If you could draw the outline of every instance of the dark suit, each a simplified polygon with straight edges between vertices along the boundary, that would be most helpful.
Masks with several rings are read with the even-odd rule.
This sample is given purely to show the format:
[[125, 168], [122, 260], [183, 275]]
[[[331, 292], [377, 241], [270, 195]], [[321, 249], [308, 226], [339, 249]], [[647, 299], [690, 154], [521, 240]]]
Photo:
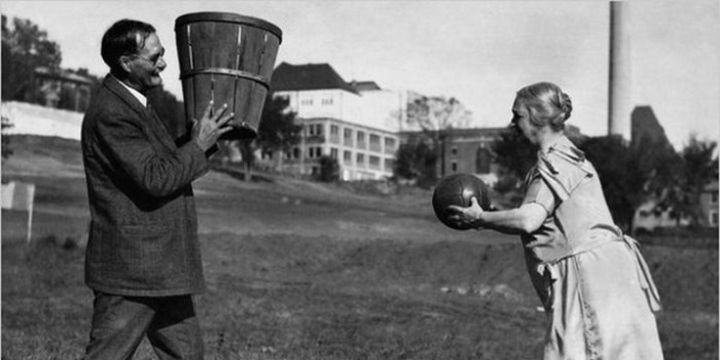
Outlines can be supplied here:
[[[188, 309], [175, 320], [182, 321], [191, 316], [197, 327], [193, 306], [187, 295], [203, 292], [205, 287], [197, 233], [197, 222], [191, 182], [208, 171], [208, 162], [202, 149], [192, 141], [178, 147], [163, 124], [154, 113], [146, 108], [114, 77], [108, 75], [94, 95], [82, 125], [82, 149], [86, 175], [91, 218], [90, 232], [86, 252], [85, 277], [87, 285], [96, 293], [90, 348], [109, 331], [106, 327], [114, 321], [103, 314], [114, 311], [111, 307], [132, 309], [140, 307], [149, 312], [148, 319], [134, 326], [134, 336], [157, 328], [157, 319], [169, 304], [157, 302], [186, 296], [183, 307]], [[124, 335], [114, 335], [117, 338], [128, 338]]]

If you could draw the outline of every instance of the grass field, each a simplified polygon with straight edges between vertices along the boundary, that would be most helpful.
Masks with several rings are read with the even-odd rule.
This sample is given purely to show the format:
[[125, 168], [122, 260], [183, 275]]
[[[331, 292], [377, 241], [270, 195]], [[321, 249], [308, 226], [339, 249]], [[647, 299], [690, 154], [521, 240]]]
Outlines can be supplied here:
[[[527, 277], [518, 239], [487, 232], [456, 232], [443, 227], [433, 217], [429, 202], [430, 192], [416, 189], [397, 189], [389, 192], [360, 190], [344, 185], [324, 185], [297, 180], [267, 177], [262, 181], [243, 182], [221, 172], [212, 172], [195, 184], [208, 293], [197, 297], [208, 359], [539, 359], [545, 315], [537, 310], [539, 303]], [[83, 257], [88, 215], [78, 144], [70, 141], [31, 137], [13, 137], [14, 155], [3, 162], [3, 180], [31, 181], [37, 186], [33, 242], [24, 243], [26, 213], [2, 210], [2, 359], [75, 359], [81, 357], [88, 336], [92, 294], [83, 284]], [[642, 247], [662, 295], [665, 309], [657, 317], [666, 359], [718, 359], [718, 247], [704, 248], [653, 245]], [[144, 342], [135, 359], [153, 359], [152, 350]]]

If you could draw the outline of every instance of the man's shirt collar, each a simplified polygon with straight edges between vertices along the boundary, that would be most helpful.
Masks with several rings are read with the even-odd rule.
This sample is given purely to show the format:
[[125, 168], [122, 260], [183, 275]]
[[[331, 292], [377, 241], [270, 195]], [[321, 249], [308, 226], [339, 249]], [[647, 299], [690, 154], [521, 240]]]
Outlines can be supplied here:
[[135, 89], [127, 85], [123, 82], [115, 77], [111, 74], [114, 78], [132, 94], [143, 106], [143, 107], [147, 107], [147, 99], [145, 96]]

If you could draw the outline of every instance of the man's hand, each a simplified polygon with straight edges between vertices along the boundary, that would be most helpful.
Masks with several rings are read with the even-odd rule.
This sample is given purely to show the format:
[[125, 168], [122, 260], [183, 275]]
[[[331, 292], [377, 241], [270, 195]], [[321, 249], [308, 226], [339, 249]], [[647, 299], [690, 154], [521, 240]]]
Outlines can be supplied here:
[[463, 207], [454, 205], [450, 205], [448, 208], [452, 214], [447, 218], [461, 227], [470, 227], [481, 230], [483, 225], [482, 216], [484, 210], [480, 207], [476, 197], [472, 197], [470, 207]]
[[217, 141], [220, 136], [233, 129], [227, 123], [234, 115], [234, 113], [230, 113], [224, 116], [222, 116], [227, 108], [227, 104], [224, 104], [211, 118], [210, 114], [213, 104], [212, 100], [205, 111], [201, 120], [193, 119], [193, 125], [191, 134], [191, 140], [195, 142], [204, 151], [206, 151], [212, 147]]

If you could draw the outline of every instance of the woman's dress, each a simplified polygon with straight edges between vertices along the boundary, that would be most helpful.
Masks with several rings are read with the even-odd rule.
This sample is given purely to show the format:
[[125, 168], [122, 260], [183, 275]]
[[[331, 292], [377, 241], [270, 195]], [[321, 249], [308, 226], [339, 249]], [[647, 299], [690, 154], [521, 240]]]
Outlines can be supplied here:
[[624, 235], [614, 223], [608, 209], [597, 173], [592, 165], [568, 139], [563, 137], [545, 152], [538, 153], [538, 164], [527, 174], [525, 203], [536, 203], [544, 207], [549, 215], [537, 231], [522, 236], [528, 270], [533, 284], [543, 304], [549, 320], [543, 359], [587, 360], [655, 360], [663, 358], [654, 313], [660, 309], [659, 297], [649, 271], [634, 239]]

